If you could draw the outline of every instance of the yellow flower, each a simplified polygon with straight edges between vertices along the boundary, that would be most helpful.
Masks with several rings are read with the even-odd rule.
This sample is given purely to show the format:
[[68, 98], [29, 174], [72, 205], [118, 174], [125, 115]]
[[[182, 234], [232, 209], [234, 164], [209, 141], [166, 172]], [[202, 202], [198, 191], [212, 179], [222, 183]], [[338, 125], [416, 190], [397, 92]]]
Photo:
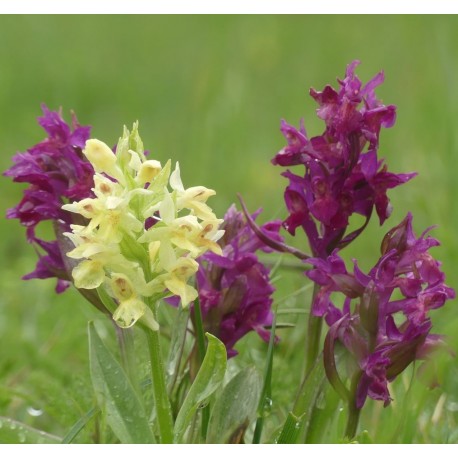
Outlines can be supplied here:
[[117, 304], [113, 317], [120, 327], [130, 327], [139, 320], [152, 329], [157, 329], [158, 325], [150, 306], [158, 300], [170, 294], [178, 295], [184, 307], [197, 297], [198, 293], [189, 283], [200, 265], [194, 259], [208, 250], [221, 254], [221, 249], [216, 242], [224, 234], [219, 228], [222, 221], [216, 217], [205, 201], [216, 192], [200, 185], [185, 189], [181, 180], [178, 162], [172, 174], [170, 160], [162, 167], [159, 161], [145, 158], [142, 142], [138, 134], [138, 125], [134, 124], [132, 133], [125, 128], [122, 136], [119, 140], [115, 154], [105, 143], [94, 139], [87, 142], [83, 152], [95, 168], [93, 197], [64, 205], [65, 210], [79, 214], [86, 220], [86, 224], [70, 226], [73, 232], [66, 234], [76, 247], [66, 255], [82, 261], [73, 269], [74, 284], [79, 288], [105, 288]]
[[208, 198], [216, 194], [214, 190], [209, 189], [202, 186], [197, 186], [185, 189], [181, 180], [179, 164], [177, 163], [174, 171], [170, 177], [170, 185], [176, 194], [176, 202], [178, 210], [186, 208], [191, 210], [194, 215], [201, 219], [217, 219], [210, 207], [205, 203]]

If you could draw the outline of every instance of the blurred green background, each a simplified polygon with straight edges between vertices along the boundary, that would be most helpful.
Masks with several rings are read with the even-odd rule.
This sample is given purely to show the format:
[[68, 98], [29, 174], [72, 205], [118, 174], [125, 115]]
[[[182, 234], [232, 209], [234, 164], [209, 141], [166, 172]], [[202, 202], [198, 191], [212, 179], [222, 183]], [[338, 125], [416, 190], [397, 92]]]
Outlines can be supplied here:
[[[265, 208], [260, 220], [285, 216], [283, 193], [286, 181], [269, 161], [285, 143], [278, 126], [282, 117], [296, 126], [302, 116], [310, 136], [322, 133], [323, 125], [315, 115], [315, 104], [308, 94], [310, 86], [320, 89], [344, 75], [346, 65], [356, 58], [363, 62], [356, 72], [364, 82], [383, 68], [387, 80], [377, 93], [385, 103], [398, 105], [398, 119], [394, 128], [382, 132], [380, 152], [393, 172], [419, 171], [419, 177], [389, 194], [394, 208], [392, 218], [380, 229], [375, 218], [363, 236], [345, 252], [348, 259], [357, 257], [364, 268], [370, 268], [378, 257], [381, 236], [412, 210], [416, 232], [437, 224], [434, 234], [443, 244], [432, 253], [443, 262], [449, 286], [458, 287], [455, 267], [458, 262], [458, 210], [457, 201], [458, 126], [458, 17], [452, 16], [0, 16], [0, 55], [1, 171], [9, 167], [13, 153], [23, 151], [45, 137], [36, 123], [42, 102], [52, 109], [62, 108], [66, 120], [73, 109], [82, 124], [93, 125], [93, 136], [114, 145], [124, 125], [139, 120], [141, 137], [155, 159], [180, 161], [184, 186], [203, 185], [218, 191], [211, 203], [221, 217], [240, 192], [250, 209]], [[100, 317], [71, 290], [60, 297], [53, 294], [54, 281], [20, 281], [20, 277], [35, 268], [35, 251], [25, 243], [25, 233], [16, 220], [0, 220], [0, 253], [2, 260], [0, 284], [0, 416], [8, 416], [61, 436], [93, 403], [88, 383], [86, 321]], [[363, 423], [377, 442], [458, 442], [458, 368], [455, 358], [446, 352], [435, 358], [437, 377], [433, 388], [415, 377], [408, 403], [402, 402], [411, 380], [406, 376], [395, 383], [393, 406], [385, 410], [374, 403], [369, 406]], [[458, 317], [455, 300], [433, 314], [435, 332], [447, 335], [452, 351], [458, 351]], [[298, 330], [283, 331], [276, 362], [278, 369], [301, 357], [294, 351], [305, 323], [298, 317]], [[0, 199], [2, 213], [19, 202], [23, 188], [2, 176]], [[274, 380], [274, 400], [291, 399], [297, 378]], [[280, 282], [279, 296], [305, 285], [305, 278], [295, 272]], [[240, 345], [265, 351], [255, 335]], [[399, 425], [401, 415], [410, 426]], [[82, 441], [91, 441], [91, 436], [82, 436]]]

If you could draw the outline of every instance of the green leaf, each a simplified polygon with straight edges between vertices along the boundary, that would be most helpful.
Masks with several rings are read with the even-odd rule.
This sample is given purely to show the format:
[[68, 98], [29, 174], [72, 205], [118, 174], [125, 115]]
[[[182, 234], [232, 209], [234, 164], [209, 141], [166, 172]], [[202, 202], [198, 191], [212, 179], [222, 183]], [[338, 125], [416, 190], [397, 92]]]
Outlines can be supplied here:
[[96, 416], [96, 414], [100, 412], [100, 409], [97, 407], [93, 407], [77, 421], [66, 435], [62, 440], [62, 444], [69, 444], [73, 442], [76, 437], [84, 428], [88, 424], [90, 420]]
[[300, 433], [297, 437], [297, 442], [304, 443], [311, 420], [311, 416], [326, 379], [324, 367], [321, 361], [321, 358], [317, 358], [317, 361], [310, 372], [304, 380], [302, 384], [292, 413], [298, 418], [302, 419], [300, 427]]
[[291, 412], [289, 412], [288, 416], [277, 440], [276, 439], [276, 443], [281, 444], [295, 444], [299, 435], [302, 426], [306, 417], [305, 413], [299, 417], [298, 417]]
[[276, 323], [277, 318], [276, 307], [275, 310], [271, 328], [269, 343], [266, 359], [266, 365], [264, 374], [262, 392], [259, 400], [257, 412], [258, 416], [253, 436], [253, 444], [260, 444], [264, 423], [264, 418], [270, 411], [272, 402], [271, 397], [271, 384], [272, 380], [273, 358], [274, 345], [275, 341]]
[[360, 444], [372, 444], [374, 443], [367, 430], [363, 430], [360, 434], [356, 436], [355, 440]]
[[52, 444], [59, 443], [63, 440], [58, 437], [36, 429], [25, 424], [5, 417], [0, 417], [0, 444]]
[[253, 367], [248, 367], [240, 372], [225, 386], [214, 405], [212, 410], [207, 437], [207, 443], [232, 443], [234, 437], [243, 433], [251, 422], [256, 418], [256, 413], [262, 388], [262, 378], [260, 373]]
[[167, 387], [169, 394], [171, 393], [178, 376], [180, 364], [186, 337], [190, 311], [189, 307], [185, 309], [181, 306], [177, 308], [177, 315], [172, 327], [172, 333], [168, 358], [166, 364], [166, 371]]
[[225, 375], [227, 358], [225, 345], [215, 337], [208, 333], [206, 333], [208, 341], [207, 351], [203, 362], [178, 414], [175, 425], [174, 432], [175, 442], [180, 443], [193, 417], [197, 410], [215, 391], [221, 384]]
[[322, 391], [317, 399], [309, 416], [309, 421], [306, 430], [306, 435], [305, 439], [302, 443], [310, 444], [311, 443], [334, 443], [339, 442], [340, 438], [343, 434], [343, 428], [339, 423], [344, 416], [340, 414], [341, 399], [335, 390], [327, 384], [325, 384]]
[[102, 411], [106, 412], [107, 422], [119, 440], [123, 443], [135, 444], [140, 443], [155, 443], [154, 435], [151, 430], [142, 404], [123, 369], [104, 344], [98, 335], [92, 322], [88, 324], [89, 339], [91, 376], [98, 403]]

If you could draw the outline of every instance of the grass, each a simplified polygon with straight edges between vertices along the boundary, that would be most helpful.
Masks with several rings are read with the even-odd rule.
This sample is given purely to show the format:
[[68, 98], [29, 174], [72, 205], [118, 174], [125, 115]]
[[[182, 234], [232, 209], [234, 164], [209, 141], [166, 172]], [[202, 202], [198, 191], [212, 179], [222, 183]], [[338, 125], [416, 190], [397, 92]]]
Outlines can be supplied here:
[[[123, 127], [138, 119], [143, 140], [155, 158], [179, 160], [185, 186], [203, 184], [218, 191], [211, 204], [221, 216], [240, 192], [251, 210], [264, 206], [263, 218], [284, 217], [283, 194], [285, 181], [269, 160], [285, 144], [278, 127], [281, 117], [296, 125], [303, 116], [310, 135], [321, 133], [323, 127], [314, 115], [314, 102], [306, 95], [310, 86], [320, 88], [342, 76], [346, 65], [356, 57], [363, 62], [357, 73], [365, 81], [383, 68], [387, 80], [378, 92], [382, 99], [399, 107], [396, 127], [382, 133], [380, 152], [393, 172], [419, 171], [418, 178], [390, 194], [395, 212], [386, 227], [379, 228], [374, 219], [362, 237], [345, 252], [346, 259], [357, 258], [364, 269], [374, 264], [382, 235], [412, 210], [417, 234], [430, 225], [438, 225], [433, 234], [443, 243], [433, 254], [442, 261], [450, 286], [458, 287], [455, 267], [458, 262], [456, 165], [458, 161], [458, 83], [457, 17], [450, 16], [0, 16], [0, 38], [5, 45], [0, 47], [1, 171], [11, 166], [11, 156], [44, 138], [35, 121], [43, 102], [53, 109], [62, 106], [66, 119], [73, 108], [82, 123], [92, 125], [94, 136], [114, 145]], [[109, 337], [100, 316], [73, 291], [55, 296], [53, 281], [20, 281], [20, 277], [34, 269], [35, 255], [17, 221], [0, 221], [0, 255], [3, 260], [0, 278], [0, 416], [7, 416], [61, 437], [94, 403], [89, 385], [86, 322], [94, 318]], [[408, 373], [393, 384], [394, 402], [387, 410], [374, 402], [366, 408], [361, 423], [375, 442], [457, 443], [458, 366], [454, 357], [444, 351], [427, 371], [417, 366], [414, 376]], [[285, 418], [301, 373], [287, 369], [300, 366], [303, 357], [299, 349], [307, 317], [302, 313], [284, 317], [297, 326], [279, 331], [282, 340], [275, 352], [272, 392], [274, 404], [264, 429], [272, 433]], [[456, 301], [433, 315], [435, 332], [447, 335], [451, 351], [458, 352]], [[266, 348], [256, 336], [247, 336], [238, 346], [247, 356], [231, 364], [242, 366], [252, 360], [262, 368]], [[277, 283], [279, 299], [307, 284], [303, 275], [285, 270]], [[2, 178], [0, 200], [2, 214], [20, 200], [22, 187]], [[307, 308], [308, 291], [282, 304], [290, 308]], [[77, 439], [83, 442], [95, 441], [93, 434], [85, 431]], [[31, 408], [44, 412], [38, 416], [30, 415]], [[325, 440], [338, 441], [331, 434]]]

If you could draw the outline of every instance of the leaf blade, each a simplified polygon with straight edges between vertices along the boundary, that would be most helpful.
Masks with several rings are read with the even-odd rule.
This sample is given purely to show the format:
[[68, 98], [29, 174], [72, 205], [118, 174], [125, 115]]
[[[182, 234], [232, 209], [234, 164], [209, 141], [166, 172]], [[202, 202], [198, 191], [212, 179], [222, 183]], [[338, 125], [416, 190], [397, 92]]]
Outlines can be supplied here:
[[207, 351], [201, 367], [185, 399], [176, 419], [174, 431], [175, 442], [180, 443], [192, 418], [199, 406], [211, 396], [222, 383], [226, 370], [227, 358], [226, 349], [223, 343], [211, 334], [206, 333], [208, 341]]
[[262, 388], [262, 377], [255, 367], [247, 367], [232, 378], [222, 391], [217, 400], [212, 410], [207, 437], [207, 443], [226, 443], [239, 431], [244, 431], [249, 424], [256, 418], [257, 409]]
[[121, 366], [106, 347], [95, 329], [94, 325], [91, 321], [88, 326], [90, 355], [90, 361], [91, 377], [98, 404], [101, 409], [106, 411], [108, 424], [121, 442], [133, 444], [142, 443], [156, 443], [155, 439], [150, 427], [144, 410], [140, 400]]
[[10, 418], [0, 416], [0, 444], [55, 444], [60, 443], [62, 439], [51, 434], [36, 429], [30, 426]]

